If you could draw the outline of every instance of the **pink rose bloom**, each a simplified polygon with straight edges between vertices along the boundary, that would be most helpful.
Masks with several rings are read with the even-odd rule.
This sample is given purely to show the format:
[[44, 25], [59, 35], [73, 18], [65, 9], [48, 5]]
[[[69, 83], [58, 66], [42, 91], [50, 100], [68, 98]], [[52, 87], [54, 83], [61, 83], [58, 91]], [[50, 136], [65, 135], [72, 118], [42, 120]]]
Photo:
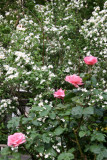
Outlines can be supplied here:
[[65, 90], [59, 89], [58, 91], [54, 92], [54, 97], [61, 99], [63, 99], [65, 95], [64, 91], [65, 93]]
[[78, 88], [79, 86], [77, 85], [83, 85], [82, 80], [83, 79], [78, 76], [74, 74], [75, 75], [66, 76], [65, 81], [69, 82], [70, 83], [76, 87]]
[[15, 133], [12, 135], [8, 136], [8, 146], [11, 146], [16, 147], [25, 142], [26, 142], [25, 135], [21, 133]]
[[95, 65], [93, 64], [97, 63], [97, 57], [89, 56], [88, 56], [84, 58], [84, 62], [89, 65]]

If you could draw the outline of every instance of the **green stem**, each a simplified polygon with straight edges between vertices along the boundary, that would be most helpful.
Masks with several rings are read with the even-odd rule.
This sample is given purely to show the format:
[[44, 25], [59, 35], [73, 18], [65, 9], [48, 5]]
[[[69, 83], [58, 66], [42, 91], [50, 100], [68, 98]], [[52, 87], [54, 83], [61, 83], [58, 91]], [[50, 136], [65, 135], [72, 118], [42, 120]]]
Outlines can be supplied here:
[[94, 160], [96, 160], [96, 155], [94, 155]]
[[61, 144], [62, 150], [64, 153], [63, 141], [62, 135], [61, 137]]
[[85, 160], [84, 157], [84, 155], [81, 148], [77, 135], [76, 131], [74, 129], [74, 133], [76, 140], [76, 141], [79, 151], [81, 155], [81, 158]]

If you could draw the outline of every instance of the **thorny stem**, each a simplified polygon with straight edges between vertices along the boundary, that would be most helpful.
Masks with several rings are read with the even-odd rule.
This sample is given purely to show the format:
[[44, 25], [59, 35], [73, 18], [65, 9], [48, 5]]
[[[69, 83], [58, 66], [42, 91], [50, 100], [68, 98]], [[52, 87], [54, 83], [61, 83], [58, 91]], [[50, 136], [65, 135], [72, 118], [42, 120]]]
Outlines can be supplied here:
[[96, 160], [96, 153], [94, 156], [94, 160]]
[[79, 151], [81, 155], [81, 158], [85, 160], [84, 157], [84, 155], [81, 148], [77, 135], [76, 130], [74, 130], [74, 134], [76, 139], [76, 141]]

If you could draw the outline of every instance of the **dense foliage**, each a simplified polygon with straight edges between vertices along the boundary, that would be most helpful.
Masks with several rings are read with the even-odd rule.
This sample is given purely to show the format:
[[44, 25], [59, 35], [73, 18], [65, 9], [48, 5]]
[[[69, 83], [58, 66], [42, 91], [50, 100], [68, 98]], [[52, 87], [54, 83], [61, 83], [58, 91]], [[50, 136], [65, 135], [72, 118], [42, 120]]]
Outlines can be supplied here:
[[[29, 154], [32, 160], [66, 160], [106, 160], [107, 156], [106, 141], [106, 137], [107, 129], [106, 125], [107, 121], [106, 111], [107, 99], [107, 91], [106, 80], [107, 76], [105, 67], [107, 58], [106, 51], [106, 31], [107, 1], [93, 0], [95, 1], [87, 0], [56, 0], [44, 1], [22, 0], [20, 1], [2, 0], [1, 4], [0, 19], [0, 143], [8, 144], [7, 143], [8, 136], [18, 132], [23, 133], [26, 137], [26, 142], [24, 143], [17, 147], [15, 145], [12, 147], [8, 146], [1, 151], [1, 160], [20, 160], [20, 154]], [[71, 85], [65, 77], [71, 75], [76, 75], [80, 77], [80, 83], [76, 84], [72, 81]], [[83, 61], [86, 56], [92, 56], [97, 57], [98, 62], [90, 65]], [[60, 88], [64, 98], [54, 95]], [[8, 158], [9, 154], [13, 156], [13, 158]]]

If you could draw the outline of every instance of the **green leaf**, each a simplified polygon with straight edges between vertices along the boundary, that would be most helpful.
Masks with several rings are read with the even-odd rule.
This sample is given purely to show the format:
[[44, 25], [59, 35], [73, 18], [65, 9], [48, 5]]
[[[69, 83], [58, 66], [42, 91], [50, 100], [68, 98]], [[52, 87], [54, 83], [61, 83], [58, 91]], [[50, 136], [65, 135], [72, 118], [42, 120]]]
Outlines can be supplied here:
[[59, 104], [54, 108], [58, 110], [66, 109], [67, 107], [66, 106], [62, 104]]
[[43, 117], [48, 115], [49, 114], [49, 110], [45, 110], [40, 113], [40, 117]]
[[76, 106], [78, 107], [73, 107], [72, 109], [72, 113], [71, 111], [72, 115], [77, 116], [79, 116], [79, 119], [82, 115], [83, 109], [81, 106]]
[[91, 81], [92, 81], [92, 85], [95, 87], [97, 83], [97, 81], [95, 77], [96, 76], [92, 76]]
[[85, 85], [86, 88], [91, 86], [91, 81], [87, 81], [86, 80]]
[[39, 126], [40, 122], [39, 122], [36, 120], [35, 119], [32, 123], [36, 126]]
[[35, 107], [35, 105], [32, 109], [32, 111], [40, 111], [44, 109], [41, 107]]
[[88, 107], [83, 109], [83, 114], [87, 114], [90, 115], [94, 114], [94, 108], [92, 107]]
[[85, 136], [87, 134], [83, 131], [80, 131], [79, 134], [80, 138]]
[[101, 150], [101, 147], [99, 145], [95, 144], [91, 146], [90, 147], [90, 151], [96, 154], [99, 154]]
[[100, 142], [103, 141], [101, 142], [105, 141], [105, 135], [96, 131], [90, 136], [92, 136], [91, 138], [91, 142], [92, 141], [96, 140]]
[[90, 151], [94, 153], [95, 154], [97, 154], [96, 160], [104, 160], [102, 159], [107, 158], [107, 149], [101, 144], [97, 145], [99, 144], [95, 144], [91, 146], [90, 147]]
[[49, 116], [51, 119], [55, 119], [56, 115], [54, 112], [51, 112], [49, 115]]
[[70, 160], [74, 159], [74, 155], [72, 153], [68, 153], [64, 152], [65, 153], [61, 153], [58, 157], [58, 160]]
[[12, 154], [15, 159], [16, 160], [21, 160], [21, 154], [19, 153], [14, 153]]
[[48, 143], [50, 142], [50, 136], [49, 138], [47, 134], [43, 134], [42, 137], [43, 138], [43, 142]]
[[77, 96], [75, 97], [73, 97], [72, 100], [74, 102], [78, 105], [82, 105], [83, 103], [83, 98], [81, 98]]
[[56, 136], [57, 135], [61, 135], [64, 131], [65, 129], [61, 127], [57, 127], [54, 132]]
[[75, 93], [71, 92], [70, 92], [66, 94], [64, 98], [64, 102], [72, 101], [71, 100], [71, 98], [75, 96]]
[[51, 148], [47, 150], [46, 149], [46, 154], [50, 154], [51, 156], [56, 157], [57, 156], [57, 152], [52, 148]]
[[2, 156], [7, 155], [11, 154], [11, 151], [9, 147], [5, 147], [2, 151], [1, 149], [1, 155], [4, 155]]
[[12, 120], [9, 121], [7, 127], [10, 128], [15, 128], [19, 126], [20, 121], [20, 117], [13, 117]]
[[[1, 157], [0, 155], [0, 160], [9, 160], [8, 156], [5, 156]], [[11, 158], [11, 160], [12, 160], [12, 159]]]
[[47, 109], [46, 110], [50, 111], [52, 109], [51, 106], [47, 105], [43, 106]]
[[45, 152], [44, 151], [44, 146], [39, 146], [35, 148], [37, 149], [36, 150], [41, 153]]

